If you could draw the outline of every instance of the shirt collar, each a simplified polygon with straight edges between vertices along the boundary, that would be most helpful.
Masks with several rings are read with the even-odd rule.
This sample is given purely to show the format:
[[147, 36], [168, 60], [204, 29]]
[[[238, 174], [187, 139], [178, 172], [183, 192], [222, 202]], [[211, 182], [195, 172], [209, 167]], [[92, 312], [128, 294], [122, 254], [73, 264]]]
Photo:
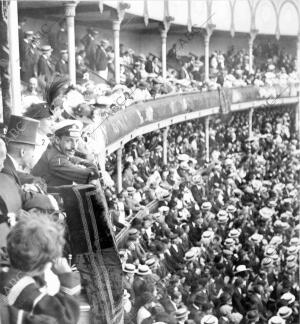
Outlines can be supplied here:
[[16, 170], [19, 171], [20, 169], [18, 162], [9, 154], [7, 152], [7, 155], [11, 160]]

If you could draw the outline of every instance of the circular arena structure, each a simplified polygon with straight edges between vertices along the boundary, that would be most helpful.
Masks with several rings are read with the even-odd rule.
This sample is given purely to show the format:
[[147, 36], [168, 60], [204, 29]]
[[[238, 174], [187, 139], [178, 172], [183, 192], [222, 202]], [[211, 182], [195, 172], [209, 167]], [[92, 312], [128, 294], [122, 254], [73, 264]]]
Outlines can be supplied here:
[[54, 323], [107, 324], [208, 324], [235, 323], [298, 324], [300, 288], [299, 270], [300, 230], [299, 180], [300, 168], [300, 2], [296, 0], [187, 0], [9, 1], [1, 0], [0, 5], [0, 69], [1, 91], [0, 114], [0, 322], [10, 323], [15, 316], [20, 324], [47, 318]]

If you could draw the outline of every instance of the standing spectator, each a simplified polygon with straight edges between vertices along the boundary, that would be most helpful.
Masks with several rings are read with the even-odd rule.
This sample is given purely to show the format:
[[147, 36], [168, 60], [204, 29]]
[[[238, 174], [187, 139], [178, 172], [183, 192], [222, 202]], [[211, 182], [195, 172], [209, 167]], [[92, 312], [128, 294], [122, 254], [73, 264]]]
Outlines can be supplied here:
[[55, 68], [53, 64], [50, 59], [51, 58], [52, 50], [53, 50], [51, 46], [49, 45], [45, 45], [41, 48], [42, 54], [39, 59], [38, 64], [38, 76], [42, 78], [44, 82], [46, 82], [50, 81], [55, 71]]
[[92, 27], [87, 29], [87, 33], [81, 40], [85, 48], [86, 56], [86, 60], [87, 58], [89, 68], [93, 70], [94, 71], [96, 71], [96, 59], [97, 45], [98, 43], [96, 39], [98, 32], [96, 29], [95, 31]]
[[68, 75], [68, 51], [65, 49], [61, 50], [60, 51], [60, 58], [57, 63], [55, 69], [56, 67], [56, 72], [58, 72], [61, 76], [65, 76]]
[[99, 74], [100, 76], [106, 80], [107, 80], [108, 76], [108, 60], [107, 49], [109, 45], [109, 41], [105, 39], [103, 40], [101, 40], [100, 44], [97, 48], [96, 55], [96, 60], [95, 64], [96, 66], [96, 70]]
[[68, 46], [68, 38], [66, 28], [66, 23], [64, 19], [60, 21], [59, 24], [60, 29], [58, 31], [56, 35], [56, 39], [55, 48], [57, 53], [61, 53], [59, 52], [64, 49]]

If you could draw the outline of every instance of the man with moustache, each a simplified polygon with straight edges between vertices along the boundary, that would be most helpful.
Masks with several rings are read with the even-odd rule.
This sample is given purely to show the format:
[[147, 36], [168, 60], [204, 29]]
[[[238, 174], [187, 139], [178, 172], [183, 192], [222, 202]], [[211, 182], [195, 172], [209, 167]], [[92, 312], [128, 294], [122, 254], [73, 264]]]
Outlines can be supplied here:
[[48, 147], [32, 170], [32, 174], [40, 177], [44, 179], [48, 186], [56, 186], [76, 184], [87, 184], [99, 178], [97, 167], [92, 163], [76, 156], [78, 144], [81, 137], [81, 131], [82, 127], [81, 123], [75, 120], [65, 120], [57, 124], [54, 134], [54, 140], [53, 145]]

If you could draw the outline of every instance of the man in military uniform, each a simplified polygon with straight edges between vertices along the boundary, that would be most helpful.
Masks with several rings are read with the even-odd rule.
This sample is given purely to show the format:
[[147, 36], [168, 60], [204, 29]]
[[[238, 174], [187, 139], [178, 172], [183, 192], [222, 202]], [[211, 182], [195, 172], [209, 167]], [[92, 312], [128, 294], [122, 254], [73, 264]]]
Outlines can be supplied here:
[[80, 122], [73, 120], [64, 120], [58, 124], [54, 134], [54, 141], [53, 146], [48, 147], [40, 159], [34, 167], [32, 171], [33, 175], [44, 178], [48, 186], [53, 186], [70, 185], [74, 183], [81, 184], [87, 184], [99, 178], [97, 167], [92, 163], [84, 159], [82, 159], [76, 156], [76, 152], [79, 140], [80, 140], [82, 127]]

